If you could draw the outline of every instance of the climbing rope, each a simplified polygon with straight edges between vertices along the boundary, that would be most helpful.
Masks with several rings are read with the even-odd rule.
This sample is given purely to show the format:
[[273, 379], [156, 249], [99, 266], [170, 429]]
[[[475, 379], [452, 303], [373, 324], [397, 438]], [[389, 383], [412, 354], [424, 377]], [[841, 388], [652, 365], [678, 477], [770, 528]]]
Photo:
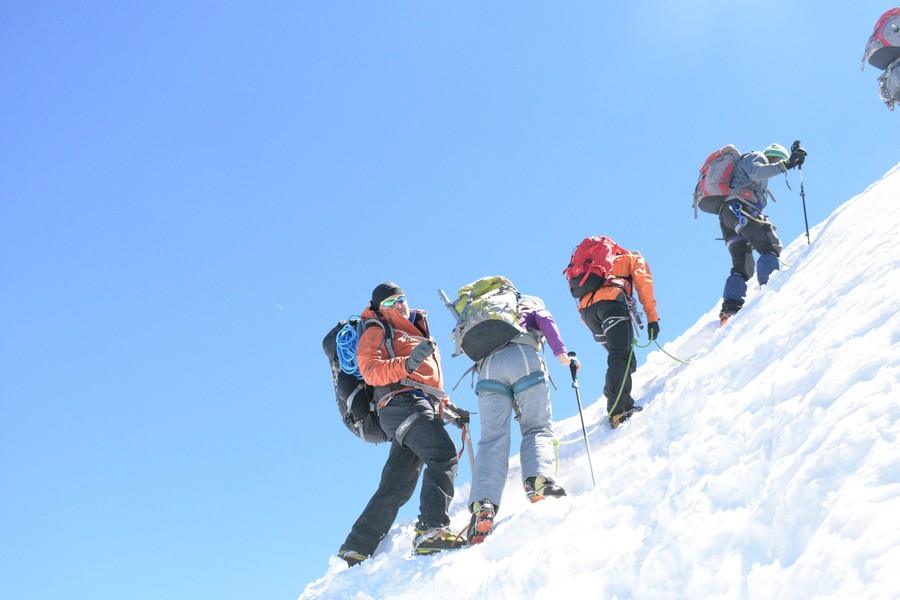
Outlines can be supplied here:
[[[604, 420], [609, 418], [618, 404], [624, 389], [625, 382], [634, 354], [634, 347], [643, 348], [649, 347], [651, 343], [655, 344], [663, 353], [675, 361], [688, 366], [690, 362], [678, 358], [670, 354], [659, 344], [657, 340], [650, 340], [644, 345], [637, 343], [637, 338], [633, 337], [629, 354], [625, 369], [626, 377], [623, 377], [615, 400], [611, 408], [605, 415]], [[555, 456], [554, 477], [557, 473], [560, 459], [560, 446], [575, 443], [579, 441], [577, 438], [572, 440], [564, 441], [554, 438], [553, 443]], [[583, 435], [590, 436], [601, 427], [600, 422]]]
[[680, 359], [667, 352], [655, 339], [653, 341], [659, 349], [661, 351], [667, 356], [679, 363], [685, 365], [689, 365], [691, 361]]
[[[634, 352], [634, 348], [637, 339], [633, 338], [625, 368], [625, 372], [626, 376], [622, 379], [616, 398], [612, 406], [603, 419], [608, 419], [615, 409], [621, 397]], [[558, 471], [560, 455], [560, 446], [578, 442], [578, 439], [566, 441], [561, 441], [557, 438], [553, 438], [553, 442], [555, 454], [554, 477]], [[589, 436], [599, 429], [601, 425], [599, 423], [583, 434], [585, 438]]]
[[[357, 362], [356, 353], [358, 342], [358, 334], [355, 327], [349, 322], [344, 325], [338, 333], [336, 337], [336, 344], [337, 356], [340, 368], [346, 374], [361, 378], [361, 373]], [[350, 320], [359, 319], [358, 315], [353, 315]]]

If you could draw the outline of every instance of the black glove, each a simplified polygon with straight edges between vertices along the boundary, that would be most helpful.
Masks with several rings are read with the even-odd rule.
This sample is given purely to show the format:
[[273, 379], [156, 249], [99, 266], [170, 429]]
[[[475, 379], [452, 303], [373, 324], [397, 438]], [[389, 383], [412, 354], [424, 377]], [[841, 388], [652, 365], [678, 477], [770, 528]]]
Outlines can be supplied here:
[[659, 334], [660, 329], [658, 321], [648, 323], [648, 337], [650, 341], [656, 340]]
[[790, 169], [796, 166], [801, 166], [805, 160], [807, 153], [805, 150], [798, 145], [792, 146], [791, 155], [785, 163], [786, 169]]
[[580, 369], [581, 365], [579, 360], [578, 360], [574, 351], [570, 351], [567, 355], [570, 361], [569, 365], [570, 371], [573, 381], [576, 379], [577, 373]]
[[470, 420], [470, 412], [464, 409], [452, 405], [448, 408], [458, 416], [450, 420], [457, 426], [462, 427], [469, 424]]
[[419, 343], [412, 351], [409, 357], [406, 358], [405, 365], [407, 372], [410, 373], [414, 372], [427, 358], [433, 354], [434, 350], [434, 345], [431, 340], [426, 340]]

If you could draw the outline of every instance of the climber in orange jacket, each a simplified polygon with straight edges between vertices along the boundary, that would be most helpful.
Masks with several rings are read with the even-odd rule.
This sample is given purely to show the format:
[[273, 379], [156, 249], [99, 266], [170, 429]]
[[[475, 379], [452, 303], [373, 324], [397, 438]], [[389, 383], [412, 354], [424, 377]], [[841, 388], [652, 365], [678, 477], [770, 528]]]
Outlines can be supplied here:
[[655, 340], [659, 333], [659, 316], [654, 295], [652, 274], [647, 263], [640, 253], [623, 249], [609, 238], [587, 238], [582, 245], [594, 239], [604, 246], [601, 250], [607, 265], [611, 262], [611, 266], [605, 276], [595, 278], [596, 286], [589, 286], [579, 298], [578, 306], [581, 317], [595, 337], [608, 351], [607, 369], [604, 388], [610, 425], [615, 428], [643, 408], [635, 405], [631, 393], [632, 384], [631, 375], [636, 367], [636, 359], [632, 354], [633, 335], [632, 318], [633, 294], [635, 290], [647, 316], [649, 340]]
[[357, 356], [359, 368], [366, 383], [374, 387], [374, 397], [381, 426], [392, 443], [378, 488], [353, 526], [338, 554], [352, 567], [369, 558], [392, 525], [400, 508], [413, 495], [420, 473], [424, 471], [420, 499], [420, 512], [415, 528], [414, 550], [416, 554], [429, 554], [466, 545], [466, 540], [450, 531], [449, 506], [453, 496], [458, 457], [455, 446], [445, 428], [443, 407], [450, 406], [457, 417], [457, 424], [468, 424], [468, 412], [448, 404], [450, 398], [443, 392], [439, 350], [430, 335], [425, 311], [410, 308], [405, 293], [395, 282], [384, 282], [373, 290], [371, 301], [361, 315], [366, 324], [358, 343]]

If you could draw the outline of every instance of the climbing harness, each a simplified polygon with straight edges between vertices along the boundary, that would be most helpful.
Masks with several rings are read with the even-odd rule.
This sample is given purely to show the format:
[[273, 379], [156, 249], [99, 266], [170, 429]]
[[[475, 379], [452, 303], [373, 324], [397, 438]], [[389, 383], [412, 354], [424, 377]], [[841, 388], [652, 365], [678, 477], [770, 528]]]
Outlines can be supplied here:
[[[456, 419], [459, 415], [449, 407], [445, 406], [445, 401], [449, 400], [448, 394], [441, 389], [419, 382], [408, 377], [398, 381], [398, 385], [414, 388], [412, 394], [419, 394], [432, 404], [432, 411], [434, 411], [434, 403], [438, 404], [437, 414], [442, 420], [445, 413], [452, 419]], [[390, 358], [394, 358], [392, 326], [377, 319], [370, 319], [364, 322], [364, 326], [370, 324], [380, 326], [384, 333], [384, 343]], [[405, 419], [397, 428], [399, 435], [395, 433], [395, 438], [401, 445], [403, 439], [413, 424], [423, 413], [416, 412]], [[469, 434], [467, 425], [459, 425], [461, 432], [461, 446], [456, 460], [460, 459], [465, 449], [468, 448], [471, 467], [474, 473], [474, 454], [470, 444], [466, 444]], [[380, 402], [378, 407], [380, 408], [387, 404], [393, 396], [392, 393]], [[359, 371], [355, 358], [355, 344], [359, 341], [355, 339], [353, 363]], [[353, 335], [357, 333], [354, 328]]]
[[521, 409], [516, 399], [516, 395], [534, 386], [547, 383], [547, 379], [543, 370], [539, 370], [531, 373], [519, 379], [510, 386], [497, 380], [487, 379], [479, 380], [475, 386], [475, 393], [484, 392], [491, 392], [503, 395], [510, 399], [515, 413], [516, 420], [521, 419]]

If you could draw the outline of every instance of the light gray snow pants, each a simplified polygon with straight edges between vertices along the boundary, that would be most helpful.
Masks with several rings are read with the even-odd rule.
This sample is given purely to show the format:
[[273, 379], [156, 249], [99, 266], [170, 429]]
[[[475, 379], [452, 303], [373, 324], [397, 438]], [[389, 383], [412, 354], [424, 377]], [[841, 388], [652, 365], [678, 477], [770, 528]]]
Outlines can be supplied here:
[[[546, 368], [540, 355], [535, 348], [524, 344], [510, 343], [483, 359], [479, 371], [479, 383], [476, 387], [479, 400], [479, 417], [481, 432], [469, 502], [488, 500], [499, 506], [507, 477], [510, 446], [510, 420], [514, 408], [513, 397], [521, 414], [518, 420], [522, 435], [520, 454], [523, 480], [533, 476], [552, 477], [553, 461], [553, 434], [551, 426], [551, 407]], [[498, 382], [511, 390], [526, 385], [526, 389], [511, 394], [489, 389], [502, 387], [486, 382]]]

